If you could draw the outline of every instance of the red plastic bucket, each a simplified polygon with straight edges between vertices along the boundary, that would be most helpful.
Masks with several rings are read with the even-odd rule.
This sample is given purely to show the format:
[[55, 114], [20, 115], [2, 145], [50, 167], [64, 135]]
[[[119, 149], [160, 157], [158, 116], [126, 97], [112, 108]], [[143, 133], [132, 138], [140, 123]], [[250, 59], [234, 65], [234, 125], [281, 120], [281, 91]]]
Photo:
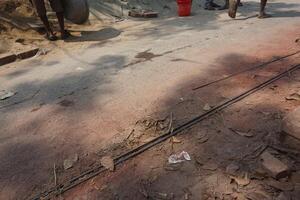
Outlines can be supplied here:
[[178, 10], [178, 15], [181, 16], [190, 16], [191, 12], [191, 5], [192, 0], [177, 0]]

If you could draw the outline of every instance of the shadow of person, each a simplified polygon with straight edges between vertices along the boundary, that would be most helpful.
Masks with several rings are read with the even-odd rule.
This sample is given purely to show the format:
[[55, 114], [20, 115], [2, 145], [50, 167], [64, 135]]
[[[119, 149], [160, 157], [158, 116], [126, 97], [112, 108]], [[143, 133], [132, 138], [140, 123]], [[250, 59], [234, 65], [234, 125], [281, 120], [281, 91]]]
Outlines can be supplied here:
[[64, 41], [66, 42], [76, 42], [95, 41], [101, 41], [111, 39], [116, 37], [120, 35], [121, 33], [121, 31], [113, 28], [105, 28], [100, 30], [94, 31], [78, 31], [80, 32], [80, 36], [77, 36], [73, 35], [69, 38]]

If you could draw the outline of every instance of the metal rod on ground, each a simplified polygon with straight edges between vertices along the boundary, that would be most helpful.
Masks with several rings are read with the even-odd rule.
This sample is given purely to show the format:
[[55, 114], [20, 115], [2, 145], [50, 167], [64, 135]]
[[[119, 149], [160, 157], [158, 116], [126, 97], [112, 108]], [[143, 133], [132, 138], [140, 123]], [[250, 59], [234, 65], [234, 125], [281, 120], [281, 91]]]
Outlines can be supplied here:
[[300, 53], [300, 51], [296, 51], [296, 52], [286, 55], [282, 57], [276, 58], [261, 64], [242, 71], [231, 74], [223, 78], [217, 79], [212, 81], [199, 86], [192, 89], [193, 90], [197, 90], [210, 85], [220, 82], [224, 80], [226, 80], [233, 77], [246, 72], [259, 68], [284, 59], [295, 55], [299, 53]]
[[[299, 63], [289, 69], [262, 83], [248, 90], [237, 96], [232, 98], [225, 102], [200, 115], [185, 123], [179, 126], [172, 131], [156, 138], [147, 143], [144, 144], [134, 149], [129, 151], [114, 159], [115, 166], [122, 163], [142, 153], [156, 145], [161, 143], [183, 131], [191, 127], [197, 123], [216, 113], [237, 102], [264, 88], [272, 83], [293, 72], [299, 69], [300, 65]], [[72, 179], [66, 184], [62, 185], [57, 188], [51, 188], [50, 190], [43, 193], [32, 199], [34, 200], [49, 199], [51, 196], [56, 195], [63, 193], [72, 188], [107, 170], [101, 165], [93, 169], [89, 170], [78, 176]]]

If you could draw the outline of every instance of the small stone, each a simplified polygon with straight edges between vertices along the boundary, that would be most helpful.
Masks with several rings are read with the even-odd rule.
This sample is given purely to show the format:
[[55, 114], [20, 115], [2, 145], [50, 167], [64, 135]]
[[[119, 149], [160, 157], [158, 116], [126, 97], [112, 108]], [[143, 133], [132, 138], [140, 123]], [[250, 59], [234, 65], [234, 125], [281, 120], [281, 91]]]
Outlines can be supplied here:
[[288, 166], [272, 155], [269, 152], [265, 151], [260, 157], [262, 165], [273, 178], [278, 179], [285, 177], [289, 174], [289, 170]]
[[284, 132], [300, 140], [300, 107], [297, 108], [286, 116], [283, 120], [282, 128]]

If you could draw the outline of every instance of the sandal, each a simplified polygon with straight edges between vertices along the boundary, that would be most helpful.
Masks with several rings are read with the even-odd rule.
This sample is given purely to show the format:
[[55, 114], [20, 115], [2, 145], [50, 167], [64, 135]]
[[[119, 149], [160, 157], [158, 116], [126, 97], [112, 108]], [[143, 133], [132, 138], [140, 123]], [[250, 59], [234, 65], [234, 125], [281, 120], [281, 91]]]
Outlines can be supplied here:
[[63, 34], [61, 34], [61, 39], [64, 40], [70, 37], [71, 36], [72, 36], [69, 31], [66, 30], [65, 29]]
[[211, 5], [211, 6], [215, 8], [220, 8], [221, 6], [213, 2], [209, 4]]
[[205, 10], [215, 10], [215, 8], [210, 4], [206, 5], [205, 6]]
[[58, 39], [56, 35], [48, 34], [46, 34], [45, 38], [50, 41], [56, 41]]

